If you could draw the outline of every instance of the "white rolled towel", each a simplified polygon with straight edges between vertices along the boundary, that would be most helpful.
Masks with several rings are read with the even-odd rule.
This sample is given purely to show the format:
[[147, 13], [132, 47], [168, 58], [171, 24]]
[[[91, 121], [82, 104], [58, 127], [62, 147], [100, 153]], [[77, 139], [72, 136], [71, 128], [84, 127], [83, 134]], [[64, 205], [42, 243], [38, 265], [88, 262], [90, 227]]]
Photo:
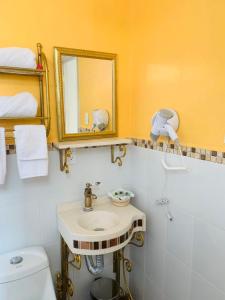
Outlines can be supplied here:
[[29, 68], [35, 69], [36, 67], [36, 56], [34, 52], [30, 49], [26, 48], [12, 47], [8, 47], [10, 48], [0, 48], [0, 66], [12, 67]]
[[24, 117], [35, 117], [37, 113], [38, 105], [37, 101], [33, 95], [31, 93], [27, 92], [23, 92], [17, 94], [13, 96], [0, 96], [0, 118], [15, 117], [21, 118]]

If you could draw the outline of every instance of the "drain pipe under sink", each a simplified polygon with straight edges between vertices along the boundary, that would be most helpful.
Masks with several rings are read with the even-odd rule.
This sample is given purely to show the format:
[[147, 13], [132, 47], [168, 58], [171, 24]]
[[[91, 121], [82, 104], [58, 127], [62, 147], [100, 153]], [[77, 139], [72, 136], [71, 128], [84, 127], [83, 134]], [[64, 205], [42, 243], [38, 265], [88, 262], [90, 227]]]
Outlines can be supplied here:
[[102, 255], [96, 255], [96, 263], [94, 263], [93, 256], [85, 255], [85, 260], [88, 271], [93, 275], [97, 275], [103, 272], [104, 268], [104, 256]]

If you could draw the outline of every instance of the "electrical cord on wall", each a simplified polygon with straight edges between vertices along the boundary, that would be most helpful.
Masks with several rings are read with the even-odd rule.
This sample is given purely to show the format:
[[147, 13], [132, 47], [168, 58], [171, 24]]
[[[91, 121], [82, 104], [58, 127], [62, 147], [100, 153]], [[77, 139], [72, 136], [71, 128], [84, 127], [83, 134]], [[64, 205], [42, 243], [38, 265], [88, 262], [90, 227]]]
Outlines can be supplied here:
[[167, 161], [167, 151], [170, 139], [168, 136], [168, 139], [163, 150], [164, 154], [163, 155], [163, 164], [165, 172], [165, 179], [163, 185], [160, 199], [156, 201], [158, 205], [164, 206], [166, 209], [166, 214], [169, 220], [169, 221], [173, 221], [173, 217], [169, 209], [169, 205], [170, 201], [169, 200], [166, 196], [166, 191], [168, 183], [168, 171], [171, 170], [187, 170], [187, 167], [185, 166], [181, 147], [179, 143], [175, 143], [176, 146], [178, 150], [178, 153], [180, 156], [182, 164], [182, 166], [177, 168], [175, 167], [166, 167], [168, 166]]
[[[166, 192], [168, 183], [168, 171], [165, 169], [164, 168], [165, 173], [165, 177], [162, 189], [161, 196], [159, 200], [157, 200], [157, 204], [160, 205], [165, 208], [165, 212], [167, 217], [169, 220], [169, 221], [173, 221], [173, 217], [169, 209], [169, 200], [166, 196]], [[163, 150], [164, 161], [167, 162], [167, 150], [170, 139], [168, 136], [168, 140]]]
[[[166, 199], [166, 191], [168, 179], [168, 173], [165, 169], [165, 177], [162, 189], [161, 195], [161, 199]], [[167, 150], [170, 139], [168, 136], [168, 140], [166, 144], [165, 142], [165, 146], [163, 150], [164, 161], [167, 162]]]

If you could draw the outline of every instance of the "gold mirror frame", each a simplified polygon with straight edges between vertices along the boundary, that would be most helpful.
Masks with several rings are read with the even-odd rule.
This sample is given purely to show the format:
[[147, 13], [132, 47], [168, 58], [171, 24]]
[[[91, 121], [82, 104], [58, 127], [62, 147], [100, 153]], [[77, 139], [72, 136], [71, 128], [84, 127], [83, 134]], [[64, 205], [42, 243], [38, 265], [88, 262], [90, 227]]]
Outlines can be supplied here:
[[[116, 85], [117, 81], [116, 76], [116, 54], [100, 52], [85, 50], [66, 48], [58, 47], [54, 47], [55, 76], [56, 87], [57, 109], [57, 115], [58, 133], [59, 141], [70, 141], [80, 139], [91, 139], [105, 137], [112, 137], [117, 135], [117, 116]], [[65, 125], [64, 102], [63, 89], [62, 66], [62, 55], [73, 56], [100, 59], [113, 60], [113, 72], [112, 76], [113, 84], [113, 90], [112, 113], [112, 130], [109, 130], [95, 133], [91, 132], [73, 133], [65, 133]]]

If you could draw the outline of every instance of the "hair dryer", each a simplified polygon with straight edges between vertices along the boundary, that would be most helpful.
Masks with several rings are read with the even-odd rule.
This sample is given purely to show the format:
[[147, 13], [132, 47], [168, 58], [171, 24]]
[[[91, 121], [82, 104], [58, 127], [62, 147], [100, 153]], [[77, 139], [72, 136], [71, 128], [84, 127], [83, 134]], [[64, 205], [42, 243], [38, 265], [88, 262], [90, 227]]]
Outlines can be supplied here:
[[179, 124], [179, 121], [177, 113], [174, 110], [170, 109], [161, 109], [161, 110], [155, 113], [152, 119], [152, 127], [150, 135], [153, 141], [157, 141], [160, 135], [161, 136], [169, 136], [169, 137], [174, 143], [179, 144], [179, 142], [178, 137], [176, 132], [178, 128]]

